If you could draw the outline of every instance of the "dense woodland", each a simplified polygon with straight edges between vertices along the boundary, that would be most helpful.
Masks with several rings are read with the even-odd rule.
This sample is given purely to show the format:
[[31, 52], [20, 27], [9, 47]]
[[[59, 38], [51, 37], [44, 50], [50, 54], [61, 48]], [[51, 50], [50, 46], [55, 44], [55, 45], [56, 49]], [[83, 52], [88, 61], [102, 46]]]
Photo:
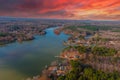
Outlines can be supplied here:
[[93, 31], [106, 30], [104, 31], [109, 30], [116, 32], [119, 32], [120, 28], [120, 27], [110, 26], [100, 25], [96, 25], [84, 24], [85, 25], [81, 25], [75, 26], [76, 25], [72, 26], [68, 26], [63, 29], [69, 29], [74, 31], [78, 31], [78, 27], [79, 28], [87, 30]]
[[78, 54], [83, 54], [88, 55], [92, 54], [92, 56], [88, 56], [84, 59], [80, 60], [81, 59], [76, 60], [72, 60], [71, 59], [70, 64], [72, 68], [65, 76], [61, 76], [57, 79], [60, 80], [120, 80], [120, 67], [119, 69], [120, 64], [120, 60], [119, 56], [115, 57], [112, 57], [118, 53], [117, 50], [116, 50], [113, 48], [100, 47], [96, 46], [91, 47], [85, 46], [69, 46], [64, 49], [64, 51], [67, 50], [77, 51], [80, 53]]
[[72, 61], [74, 60], [70, 61], [70, 64], [72, 68], [73, 69], [66, 74], [67, 75], [61, 76], [56, 80], [120, 80], [120, 74], [118, 72], [114, 72], [110, 73], [104, 72], [97, 70], [93, 69], [91, 66], [87, 65], [84, 64], [79, 61]]
[[83, 53], [89, 53], [100, 56], [112, 56], [116, 54], [117, 52], [118, 51], [113, 48], [100, 47], [96, 46], [91, 47], [85, 46], [68, 46], [70, 47], [66, 47], [63, 51], [68, 50], [72, 48], [78, 51], [79, 51], [80, 55], [81, 53], [85, 54]]

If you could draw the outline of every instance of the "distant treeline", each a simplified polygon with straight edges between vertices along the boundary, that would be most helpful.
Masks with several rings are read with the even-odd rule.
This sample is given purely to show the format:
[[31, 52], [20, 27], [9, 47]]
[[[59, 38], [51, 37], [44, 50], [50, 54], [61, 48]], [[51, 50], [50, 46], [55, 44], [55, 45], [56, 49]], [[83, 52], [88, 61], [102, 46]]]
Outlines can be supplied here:
[[80, 28], [92, 31], [107, 30], [111, 30], [119, 32], [120, 30], [120, 28], [119, 27], [115, 27], [114, 25], [114, 27], [108, 26], [102, 26], [90, 25], [86, 25], [82, 26], [67, 26], [66, 29], [77, 30], [79, 29], [77, 28]]
[[8, 35], [7, 33], [1, 33], [0, 31], [0, 37], [4, 37]]

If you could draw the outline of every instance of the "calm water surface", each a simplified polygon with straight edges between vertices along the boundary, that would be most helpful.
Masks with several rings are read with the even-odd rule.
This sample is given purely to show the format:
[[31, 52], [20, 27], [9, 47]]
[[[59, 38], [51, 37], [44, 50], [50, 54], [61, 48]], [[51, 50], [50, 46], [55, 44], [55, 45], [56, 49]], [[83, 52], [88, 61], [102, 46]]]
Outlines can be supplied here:
[[68, 38], [69, 36], [62, 33], [59, 35], [55, 35], [53, 31], [56, 28], [48, 28], [50, 29], [46, 29], [47, 34], [43, 36], [35, 36], [36, 38], [35, 40], [21, 43], [17, 43], [17, 42], [9, 44], [5, 46], [1, 46], [0, 49], [0, 80], [23, 80], [28, 77], [38, 75], [44, 67], [46, 64], [50, 64], [51, 62], [55, 60], [55, 56], [59, 55], [62, 50], [63, 50], [65, 46], [63, 46], [62, 42]]

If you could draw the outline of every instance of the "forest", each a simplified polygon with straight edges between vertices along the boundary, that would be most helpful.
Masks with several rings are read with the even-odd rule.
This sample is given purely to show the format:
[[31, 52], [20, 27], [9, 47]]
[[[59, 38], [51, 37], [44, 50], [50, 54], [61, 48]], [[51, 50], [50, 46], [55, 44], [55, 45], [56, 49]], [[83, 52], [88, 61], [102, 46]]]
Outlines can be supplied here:
[[72, 60], [71, 59], [70, 64], [72, 68], [66, 75], [62, 76], [61, 76], [56, 80], [120, 80], [120, 74], [117, 72], [107, 73], [109, 72], [101, 72], [103, 71], [93, 69], [90, 65], [86, 65], [80, 62], [81, 61], [76, 61]]
[[113, 48], [101, 47], [95, 46], [91, 47], [87, 46], [69, 46], [65, 48], [64, 51], [67, 50], [71, 49], [72, 48], [78, 51], [79, 51], [80, 54], [89, 53], [99, 56], [112, 56], [116, 54], [117, 54], [117, 50], [116, 50]]

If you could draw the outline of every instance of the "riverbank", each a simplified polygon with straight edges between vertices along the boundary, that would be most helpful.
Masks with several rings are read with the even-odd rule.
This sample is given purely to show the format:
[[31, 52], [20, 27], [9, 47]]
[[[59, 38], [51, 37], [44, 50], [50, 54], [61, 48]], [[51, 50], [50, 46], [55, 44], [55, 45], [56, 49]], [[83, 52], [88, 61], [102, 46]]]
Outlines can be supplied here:
[[[17, 42], [15, 41], [22, 43], [20, 42], [26, 41], [30, 41], [35, 39], [35, 37], [33, 36], [38, 35], [45, 35], [46, 33], [44, 30], [39, 32], [40, 33], [28, 31], [27, 33], [24, 29], [24, 32], [19, 31], [21, 32], [11, 33], [12, 32], [8, 33], [10, 32], [4, 33], [0, 33], [1, 34], [0, 37], [0, 45], [11, 44], [9, 43]], [[2, 34], [7, 34], [3, 36]]]
[[[52, 65], [51, 65], [44, 70], [43, 71], [42, 75], [38, 78], [35, 80], [42, 80], [40, 79], [47, 80], [56, 80], [60, 77], [63, 77], [59, 80], [65, 80], [65, 77], [70, 78], [68, 74], [69, 74], [69, 70], [70, 71], [72, 75], [70, 76], [74, 75], [71, 71], [73, 70], [70, 64], [70, 62], [71, 60], [76, 61], [76, 60], [82, 62], [82, 64], [81, 66], [84, 70], [84, 67], [82, 65], [84, 65], [94, 71], [94, 69], [97, 73], [97, 71], [101, 71], [102, 73], [106, 73], [103, 75], [108, 75], [113, 74], [113, 76], [115, 80], [114, 74], [113, 72], [117, 72], [115, 74], [117, 74], [119, 79], [120, 75], [118, 75], [120, 72], [119, 66], [120, 66], [119, 62], [120, 60], [120, 54], [119, 49], [112, 46], [113, 47], [105, 46], [100, 46], [101, 42], [105, 42], [102, 35], [99, 35], [104, 33], [102, 31], [102, 33], [97, 31], [93, 34], [92, 35], [92, 36], [87, 34], [89, 33], [87, 31], [86, 34], [83, 35], [83, 33], [79, 33], [77, 29], [77, 31], [72, 31], [68, 29], [67, 30], [63, 30], [63, 28], [59, 28], [53, 31], [58, 35], [62, 32], [65, 32], [63, 33], [68, 34], [72, 36], [65, 42], [63, 43], [67, 46], [70, 46], [66, 48], [65, 48], [62, 53], [58, 56], [56, 56], [65, 60], [63, 62]], [[77, 80], [76, 77], [74, 77], [69, 80], [71, 80], [75, 78], [75, 80]], [[81, 70], [81, 75], [79, 77], [83, 76], [84, 74], [82, 76], [82, 72]], [[111, 40], [110, 38], [112, 37], [109, 37], [110, 41]], [[65, 61], [66, 61], [65, 65], [64, 62]], [[95, 73], [96, 77], [99, 77], [96, 75]], [[115, 35], [119, 36], [118, 34]], [[35, 79], [30, 79], [33, 80]], [[113, 40], [115, 40], [114, 38]], [[92, 74], [94, 74], [93, 72]], [[107, 77], [106, 78], [107, 80]]]
[[[120, 71], [119, 67], [120, 65], [119, 63], [120, 59], [117, 59], [117, 58], [119, 58], [120, 56], [113, 56], [116, 55], [116, 52], [114, 55], [110, 56], [104, 56], [92, 54], [90, 51], [89, 54], [84, 52], [85, 53], [81, 52], [80, 52], [73, 47], [69, 47], [71, 48], [64, 50], [61, 54], [59, 58], [62, 58], [61, 62], [57, 62], [57, 61], [52, 62], [50, 66], [46, 66], [42, 73], [43, 74], [35, 79], [35, 78], [29, 80], [60, 80], [58, 79], [63, 80], [65, 80], [65, 76], [66, 77], [71, 79], [78, 78], [76, 77], [72, 77], [66, 76], [70, 73], [71, 73], [74, 68], [73, 69], [73, 64], [74, 66], [78, 65], [78, 68], [76, 69], [80, 68], [81, 70], [80, 65], [83, 69], [87, 69], [88, 68], [94, 71], [95, 70], [97, 72], [101, 71], [101, 72], [105, 74], [100, 74], [100, 76], [105, 75], [111, 76], [109, 75], [112, 74], [112, 78], [113, 76], [115, 80], [116, 77], [114, 77], [115, 74], [118, 75], [117, 79], [119, 80], [120, 76], [120, 74], [119, 76]], [[79, 65], [75, 63], [72, 63], [71, 65], [71, 61], [75, 61], [75, 62], [77, 61], [81, 64]], [[80, 71], [81, 75], [79, 77], [83, 76], [82, 75], [82, 71]], [[91, 73], [96, 75], [96, 77], [98, 77], [97, 74], [95, 73]], [[82, 51], [83, 48], [78, 49]], [[117, 54], [120, 54], [119, 51]], [[70, 76], [75, 75], [75, 74], [74, 74], [73, 74]], [[117, 60], [115, 61], [114, 61], [116, 58]], [[76, 75], [80, 75], [78, 74], [76, 74]], [[108, 79], [108, 77], [105, 78]], [[63, 77], [64, 77], [64, 78], [60, 78]], [[79, 47], [78, 45], [77, 47]], [[97, 52], [99, 52], [98, 50]], [[83, 75], [85, 75], [84, 73]]]
[[[119, 61], [120, 61], [119, 59], [115, 61], [114, 60], [120, 57], [120, 56], [115, 56], [117, 57], [113, 56], [116, 55], [116, 52], [115, 54], [111, 56], [107, 56], [97, 55], [97, 52], [96, 54], [96, 55], [91, 53], [90, 51], [89, 54], [86, 52], [86, 50], [81, 47], [80, 49], [80, 46], [76, 46], [76, 49], [73, 45], [73, 47], [66, 48], [60, 55], [61, 61], [59, 62], [60, 61], [55, 61], [50, 64], [52, 65], [46, 66], [45, 66], [44, 70], [43, 70], [41, 75], [39, 77], [37, 76], [31, 79], [30, 78], [27, 80], [58, 80], [59, 77], [66, 77], [66, 75], [68, 75], [73, 69], [71, 65], [71, 61], [79, 61], [81, 64], [82, 69], [84, 64], [84, 68], [86, 65], [87, 69], [88, 67], [91, 68], [91, 69], [96, 71], [100, 71], [106, 74], [111, 75], [109, 74], [114, 74], [113, 72], [117, 71], [116, 72], [115, 74], [119, 74], [120, 72], [119, 65], [120, 67]], [[79, 50], [77, 49], [78, 47], [79, 49]], [[118, 54], [120, 54], [120, 53], [117, 53]], [[62, 80], [64, 79], [59, 79]], [[83, 51], [85, 50], [85, 52]], [[100, 51], [96, 51], [98, 52]], [[119, 75], [118, 77], [120, 77]], [[79, 51], [80, 50], [82, 51]], [[117, 65], [114, 65], [115, 64]]]
[[28, 77], [36, 76], [37, 75], [41, 73], [45, 66], [46, 65], [50, 65], [51, 62], [56, 60], [56, 58], [55, 56], [59, 55], [61, 52], [65, 47], [62, 43], [62, 42], [67, 40], [69, 36], [63, 33], [62, 33], [59, 35], [54, 34], [54, 29], [56, 29], [56, 27], [52, 27], [45, 30], [48, 33], [45, 35], [41, 35], [43, 36], [36, 35], [34, 40], [30, 41], [25, 41], [21, 43], [15, 42], [8, 44], [5, 46], [1, 46], [0, 49], [0, 65], [1, 63], [0, 70], [0, 80], [11, 80], [9, 79], [16, 80], [24, 80]]

